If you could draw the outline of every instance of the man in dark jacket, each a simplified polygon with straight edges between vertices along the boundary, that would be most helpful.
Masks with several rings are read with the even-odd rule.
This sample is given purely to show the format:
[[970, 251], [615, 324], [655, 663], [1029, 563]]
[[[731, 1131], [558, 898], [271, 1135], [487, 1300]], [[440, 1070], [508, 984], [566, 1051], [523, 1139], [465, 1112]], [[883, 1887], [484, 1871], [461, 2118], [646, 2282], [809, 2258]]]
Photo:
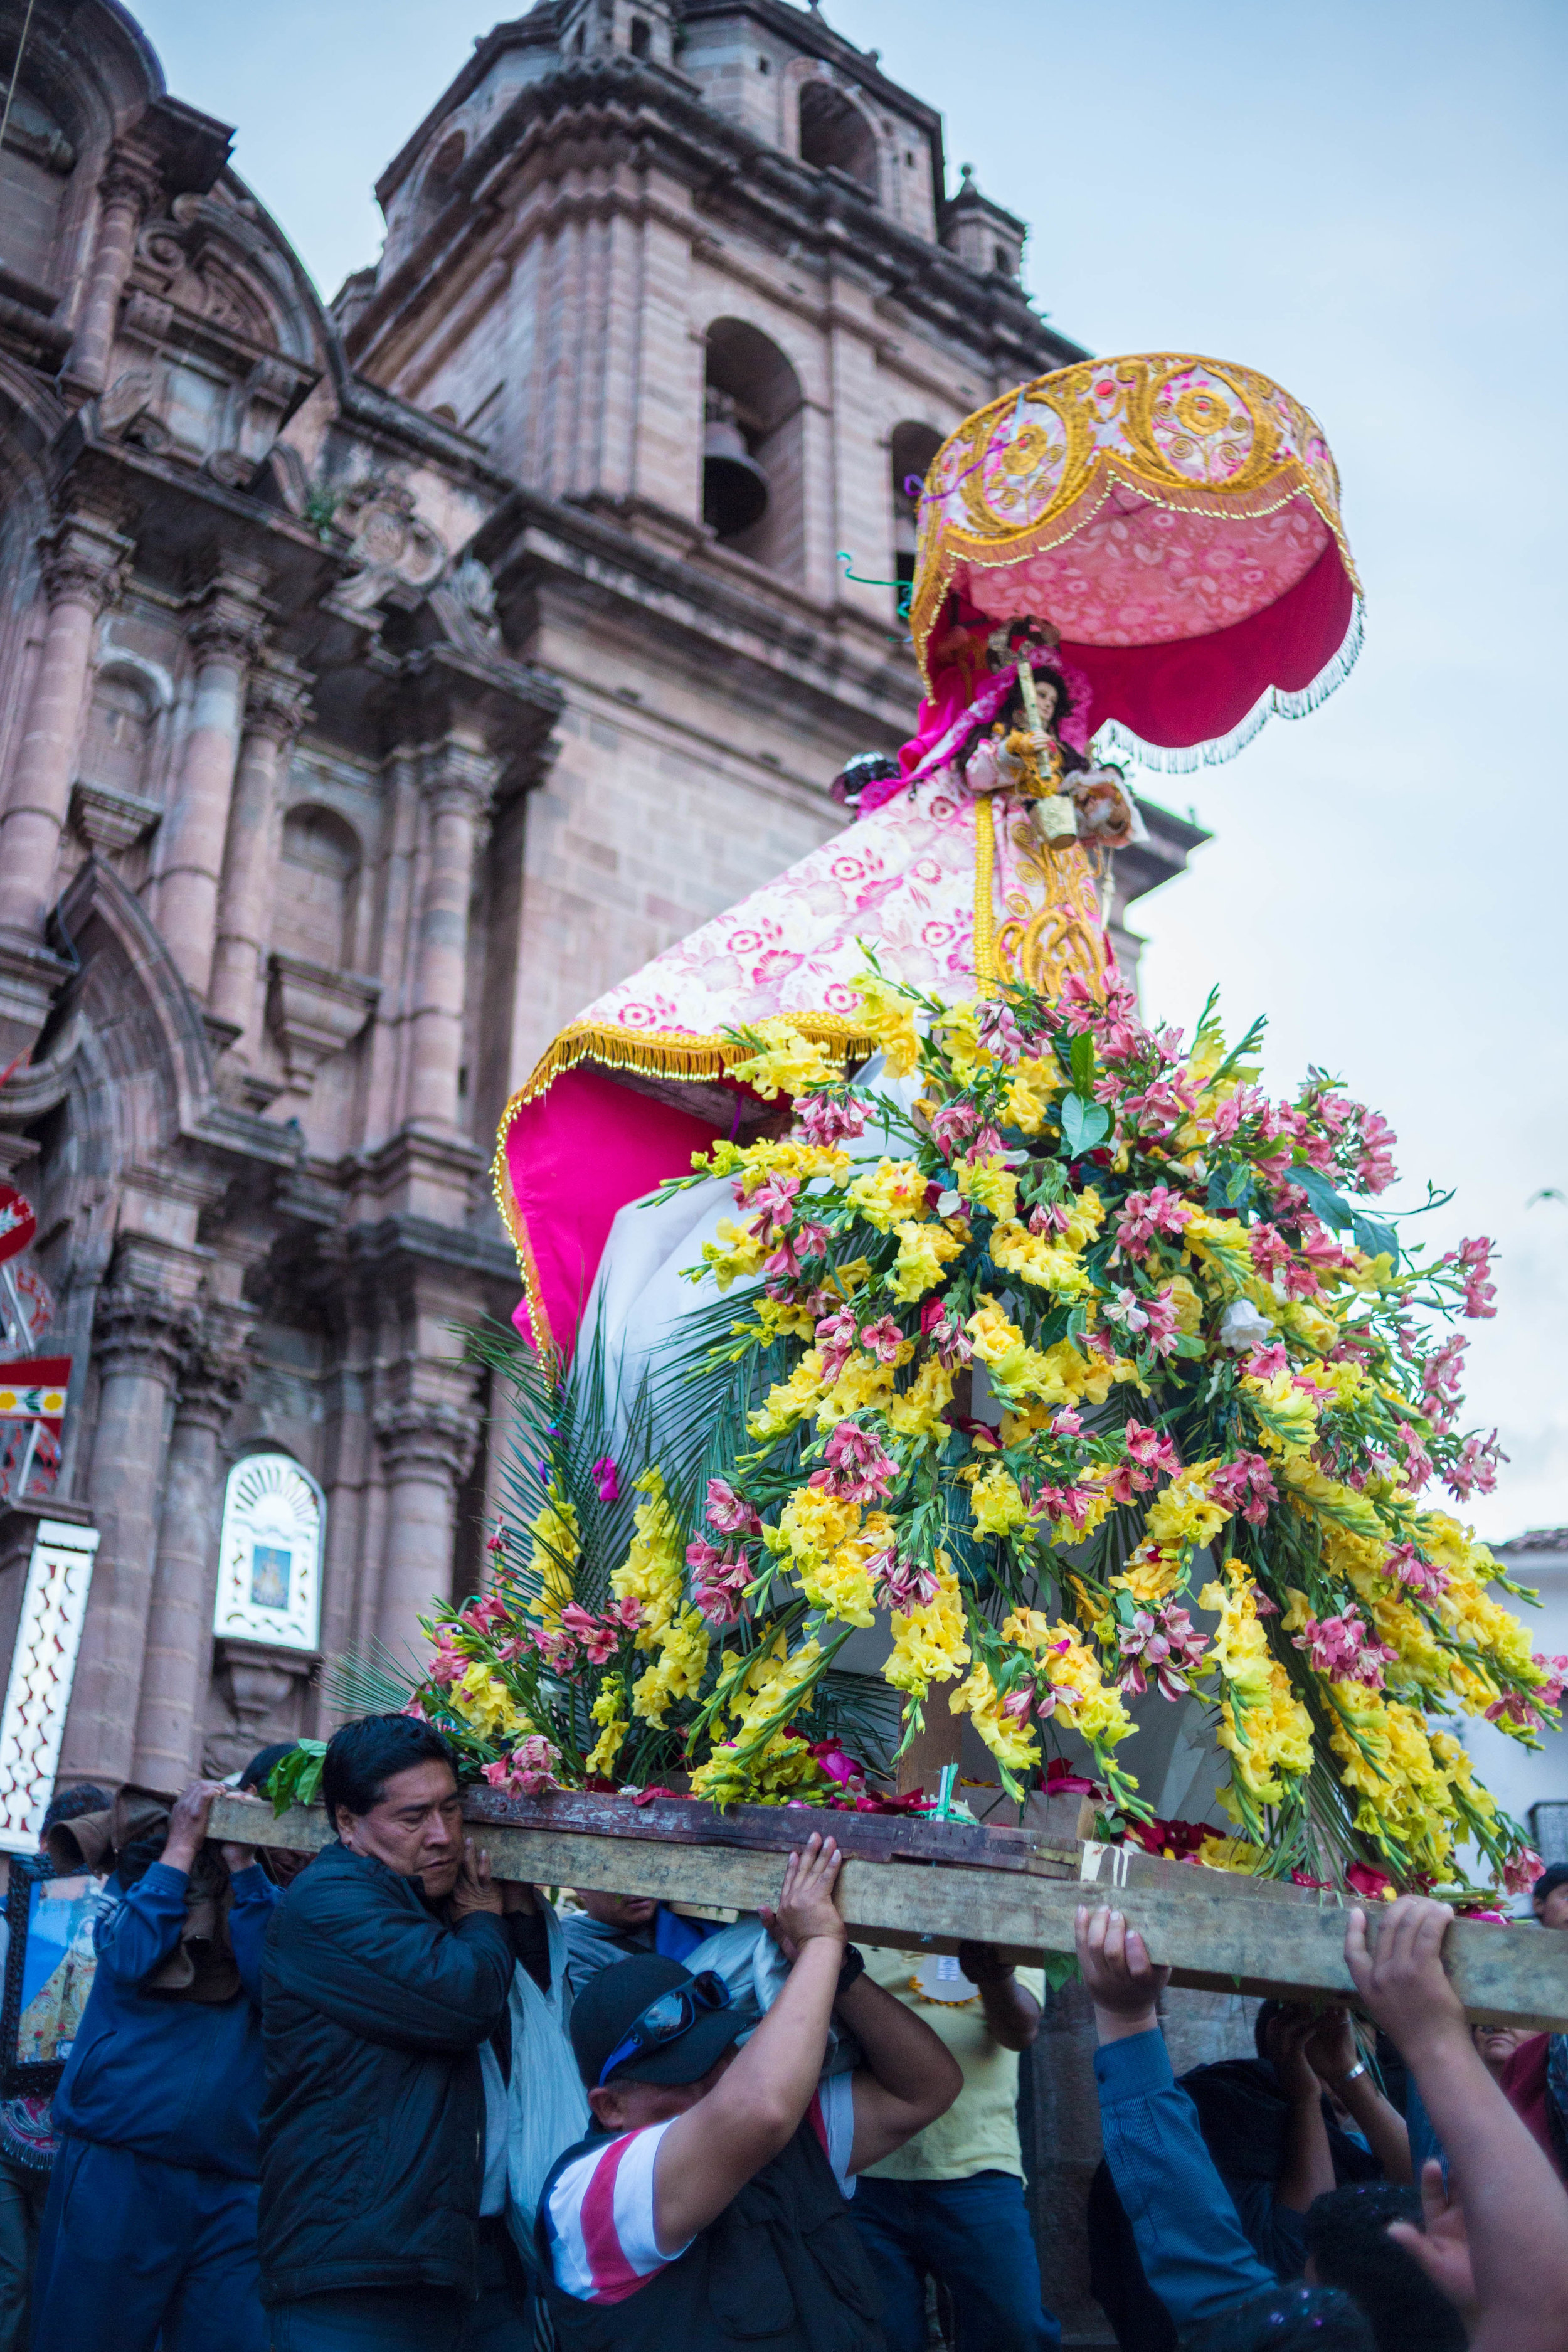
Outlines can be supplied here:
[[339, 2352], [339, 2347], [416, 2347], [418, 2352], [487, 2352], [521, 2342], [515, 2305], [504, 2290], [480, 2294], [500, 2221], [479, 2231], [487, 2139], [480, 2052], [504, 2019], [515, 1954], [486, 1858], [465, 1841], [452, 1752], [433, 1727], [405, 1716], [370, 1717], [338, 1731], [324, 1759], [322, 1797], [338, 1838], [287, 1891], [268, 1939], [264, 1973], [267, 2089], [261, 2121], [260, 2292], [270, 2311], [273, 2352]]
[[188, 1946], [193, 1886], [205, 1880], [222, 1906], [222, 1874], [205, 1841], [209, 1808], [221, 1784], [196, 1782], [174, 1804], [157, 1860], [132, 1845], [121, 1853], [109, 1892], [121, 1897], [95, 1924], [96, 1977], [52, 2111], [59, 2138], [42, 2227], [34, 2301], [33, 2344], [47, 2352], [150, 2352], [161, 2336], [164, 2352], [266, 2352], [268, 2332], [257, 2291], [258, 2120], [263, 2083], [259, 2003], [263, 1937], [279, 1895], [246, 1847], [222, 1847], [233, 1897], [224, 1935]]

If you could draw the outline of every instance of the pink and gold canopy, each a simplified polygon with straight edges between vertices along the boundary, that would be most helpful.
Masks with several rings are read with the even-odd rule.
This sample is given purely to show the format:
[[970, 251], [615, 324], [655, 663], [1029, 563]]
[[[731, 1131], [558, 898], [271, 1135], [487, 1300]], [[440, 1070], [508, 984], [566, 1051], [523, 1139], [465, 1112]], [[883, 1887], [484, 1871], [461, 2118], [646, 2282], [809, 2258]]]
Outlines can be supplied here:
[[1294, 717], [1325, 697], [1352, 664], [1359, 641], [1359, 585], [1340, 520], [1338, 470], [1316, 420], [1276, 383], [1252, 369], [1184, 354], [1159, 353], [1080, 364], [1040, 378], [973, 414], [942, 446], [930, 469], [922, 502], [911, 631], [933, 704], [948, 699], [948, 673], [977, 627], [1025, 614], [1051, 622], [1092, 689], [1094, 728], [1114, 721], [1154, 765], [1185, 766], [1237, 751], [1273, 709]]

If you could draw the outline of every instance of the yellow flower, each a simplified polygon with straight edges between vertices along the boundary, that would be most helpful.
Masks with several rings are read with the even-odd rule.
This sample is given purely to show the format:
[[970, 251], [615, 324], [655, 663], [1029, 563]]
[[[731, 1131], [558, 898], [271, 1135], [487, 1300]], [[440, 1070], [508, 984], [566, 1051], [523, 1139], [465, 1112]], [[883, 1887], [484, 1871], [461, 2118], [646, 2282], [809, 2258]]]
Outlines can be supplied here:
[[1023, 1058], [1012, 1067], [1004, 1114], [1005, 1122], [1030, 1136], [1037, 1135], [1051, 1114], [1055, 1097], [1065, 1086], [1065, 1080], [1053, 1055], [1042, 1059]]
[[999, 1463], [983, 1472], [975, 1481], [971, 1491], [971, 1506], [976, 1529], [986, 1535], [1001, 1537], [1029, 1524], [1029, 1514], [1016, 1481]]
[[1277, 1455], [1285, 1450], [1306, 1452], [1317, 1442], [1318, 1409], [1314, 1398], [1296, 1386], [1289, 1368], [1264, 1380], [1245, 1374], [1238, 1384], [1258, 1420], [1264, 1448]]
[[990, 1254], [995, 1265], [1057, 1297], [1070, 1299], [1089, 1294], [1095, 1286], [1072, 1248], [1034, 1234], [1015, 1220], [997, 1223], [990, 1241]]
[[971, 1659], [957, 1580], [945, 1554], [940, 1554], [934, 1569], [938, 1590], [935, 1599], [907, 1613], [896, 1611], [891, 1613], [892, 1653], [881, 1670], [884, 1680], [923, 1701], [931, 1680], [947, 1681]]
[[593, 1703], [590, 1709], [592, 1719], [602, 1727], [600, 1737], [585, 1759], [584, 1769], [589, 1777], [613, 1778], [614, 1766], [629, 1727], [629, 1719], [620, 1712], [628, 1704], [625, 1677], [613, 1675], [607, 1676], [597, 1698]]
[[785, 1381], [773, 1384], [763, 1403], [747, 1417], [748, 1433], [760, 1440], [772, 1440], [787, 1433], [816, 1407], [822, 1394], [822, 1356], [817, 1349], [807, 1349]]
[[1257, 1589], [1249, 1576], [1233, 1565], [1223, 1583], [1215, 1579], [1204, 1587], [1199, 1597], [1199, 1607], [1219, 1612], [1220, 1623], [1211, 1641], [1207, 1662], [1235, 1691], [1245, 1707], [1259, 1707], [1268, 1705], [1274, 1662], [1256, 1611]]
[[572, 1570], [581, 1552], [580, 1525], [574, 1506], [569, 1502], [553, 1480], [529, 1531], [531, 1566], [541, 1578], [541, 1589], [530, 1604], [530, 1612], [546, 1622], [553, 1622], [574, 1597]]
[[953, 1171], [954, 1188], [962, 1197], [973, 1201], [1003, 1220], [1013, 1218], [1016, 1206], [1016, 1179], [1004, 1162], [995, 1158], [959, 1160]]
[[508, 1747], [536, 1728], [485, 1661], [471, 1665], [448, 1693], [449, 1703], [479, 1738]]
[[978, 1009], [972, 1000], [948, 1006], [934, 1026], [937, 1041], [946, 1055], [960, 1083], [967, 1085], [980, 1068], [994, 1066], [994, 1056], [989, 1048], [980, 1046]]
[[1234, 1515], [1235, 1505], [1215, 1501], [1206, 1484], [1219, 1466], [1216, 1460], [1183, 1469], [1155, 1498], [1148, 1511], [1145, 1525], [1146, 1539], [1166, 1549], [1179, 1551], [1205, 1547]]
[[890, 1397], [884, 1407], [884, 1416], [890, 1429], [900, 1435], [913, 1439], [945, 1438], [949, 1431], [942, 1417], [952, 1399], [955, 1374], [931, 1357], [921, 1365], [913, 1383], [902, 1395]]
[[927, 1181], [915, 1161], [892, 1162], [884, 1157], [874, 1170], [854, 1180], [847, 1188], [847, 1198], [852, 1207], [879, 1233], [890, 1233], [902, 1220], [924, 1218]]
[[1205, 1837], [1198, 1850], [1198, 1860], [1205, 1865], [1240, 1874], [1255, 1874], [1266, 1858], [1265, 1849], [1239, 1838], [1211, 1834]]
[[[855, 1349], [847, 1360], [837, 1383], [824, 1394], [816, 1412], [817, 1427], [827, 1430], [841, 1421], [867, 1409], [886, 1412], [892, 1398], [894, 1366], [881, 1362], [863, 1350]], [[900, 1351], [900, 1361], [907, 1361], [914, 1349], [908, 1342]]]
[[837, 1083], [843, 1075], [842, 1061], [830, 1057], [822, 1045], [807, 1038], [787, 1015], [775, 1015], [753, 1024], [752, 1034], [763, 1040], [762, 1050], [729, 1064], [730, 1074], [737, 1082], [748, 1084], [765, 1099], [773, 1099], [781, 1092], [796, 1097]]
[[1186, 1274], [1177, 1274], [1170, 1279], [1168, 1286], [1179, 1332], [1189, 1335], [1196, 1335], [1202, 1328], [1203, 1307], [1199, 1295]]
[[989, 1670], [983, 1663], [973, 1666], [968, 1675], [949, 1698], [949, 1708], [954, 1715], [969, 1714], [984, 1743], [1004, 1767], [1014, 1771], [1026, 1771], [1038, 1760], [1039, 1749], [1037, 1738], [1026, 1721], [1006, 1715]]
[[793, 1301], [773, 1299], [763, 1295], [757, 1298], [754, 1305], [755, 1325], [737, 1324], [731, 1328], [738, 1336], [754, 1328], [764, 1344], [770, 1344], [782, 1336], [793, 1336], [809, 1339], [815, 1331], [815, 1319], [809, 1308]]
[[710, 1271], [716, 1278], [721, 1292], [726, 1292], [736, 1279], [746, 1279], [760, 1272], [768, 1250], [760, 1237], [740, 1227], [728, 1216], [719, 1221], [715, 1240], [702, 1244], [702, 1267], [684, 1269], [685, 1278], [701, 1282]]
[[851, 984], [851, 992], [860, 1005], [860, 1026], [876, 1040], [883, 1052], [889, 1075], [896, 1078], [906, 1075], [919, 1060], [921, 1042], [910, 1003], [893, 985], [873, 973], [867, 973]]
[[912, 1303], [942, 1282], [943, 1266], [963, 1253], [963, 1243], [941, 1223], [921, 1223], [909, 1219], [898, 1223], [899, 1250], [890, 1278], [891, 1297], [900, 1303]]
[[[651, 1723], [660, 1725], [672, 1699], [697, 1697], [708, 1661], [710, 1636], [700, 1614], [694, 1606], [688, 1606], [658, 1630], [656, 1639], [657, 1656], [634, 1686], [632, 1696], [634, 1713]], [[639, 1633], [638, 1647], [646, 1646]]]
[[634, 1509], [634, 1534], [625, 1560], [611, 1573], [610, 1589], [617, 1600], [633, 1599], [642, 1604], [643, 1621], [636, 1637], [636, 1647], [644, 1653], [655, 1647], [664, 1631], [672, 1623], [684, 1599], [685, 1560], [680, 1528], [667, 1496], [661, 1474], [656, 1465], [636, 1479], [635, 1489], [647, 1498]]

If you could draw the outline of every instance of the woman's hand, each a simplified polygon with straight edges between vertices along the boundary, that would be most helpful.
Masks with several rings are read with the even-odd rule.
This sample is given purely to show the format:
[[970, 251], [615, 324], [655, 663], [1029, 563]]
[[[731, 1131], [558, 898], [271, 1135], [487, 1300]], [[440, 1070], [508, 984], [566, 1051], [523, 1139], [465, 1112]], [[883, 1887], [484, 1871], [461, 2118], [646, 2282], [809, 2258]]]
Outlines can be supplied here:
[[482, 1913], [500, 1917], [503, 1910], [501, 1887], [492, 1881], [488, 1850], [476, 1851], [472, 1839], [465, 1836], [462, 1864], [450, 1898], [452, 1924], [457, 1925], [468, 1916]]
[[766, 1929], [791, 1964], [803, 1945], [813, 1938], [828, 1938], [842, 1946], [847, 1940], [847, 1929], [832, 1897], [842, 1858], [834, 1840], [813, 1832], [803, 1853], [790, 1853], [776, 1910], [763, 1906], [759, 1912]]

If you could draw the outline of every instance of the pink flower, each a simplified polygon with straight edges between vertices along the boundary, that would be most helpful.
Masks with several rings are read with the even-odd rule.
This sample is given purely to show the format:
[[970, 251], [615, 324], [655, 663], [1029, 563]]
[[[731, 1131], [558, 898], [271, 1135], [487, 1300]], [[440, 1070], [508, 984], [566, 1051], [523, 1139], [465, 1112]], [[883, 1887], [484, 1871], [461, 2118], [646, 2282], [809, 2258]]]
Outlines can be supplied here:
[[794, 1114], [808, 1142], [821, 1149], [832, 1149], [844, 1140], [857, 1139], [864, 1132], [865, 1116], [863, 1106], [852, 1097], [842, 1102], [822, 1096], [809, 1096], [796, 1099]]
[[1540, 1730], [1545, 1727], [1543, 1719], [1537, 1708], [1518, 1693], [1510, 1692], [1488, 1706], [1483, 1712], [1487, 1721], [1512, 1723], [1525, 1729]]
[[1269, 1505], [1279, 1500], [1270, 1465], [1262, 1455], [1250, 1452], [1223, 1464], [1209, 1476], [1208, 1485], [1214, 1499], [1241, 1512], [1245, 1520], [1260, 1526], [1266, 1522]]
[[606, 1623], [614, 1622], [626, 1630], [637, 1631], [644, 1622], [644, 1605], [636, 1599], [627, 1597], [621, 1600], [618, 1604], [606, 1611], [605, 1620]]
[[1213, 1118], [1213, 1133], [1216, 1141], [1224, 1142], [1231, 1139], [1245, 1120], [1268, 1109], [1267, 1097], [1259, 1087], [1244, 1085], [1229, 1098], [1217, 1106]]
[[1455, 1333], [1421, 1367], [1424, 1408], [1437, 1435], [1451, 1433], [1462, 1392], [1462, 1369], [1468, 1344], [1465, 1336]]
[[1178, 1236], [1194, 1214], [1192, 1207], [1163, 1184], [1157, 1184], [1148, 1192], [1131, 1192], [1125, 1199], [1116, 1230], [1117, 1243], [1130, 1256], [1143, 1257], [1156, 1234]]
[[875, 1580], [875, 1595], [878, 1604], [908, 1615], [919, 1607], [928, 1606], [937, 1599], [940, 1589], [934, 1571], [900, 1557], [890, 1548], [868, 1559], [866, 1565]]
[[1489, 1280], [1491, 1255], [1494, 1244], [1489, 1238], [1462, 1240], [1458, 1251], [1448, 1253], [1442, 1263], [1455, 1265], [1459, 1268], [1464, 1286], [1464, 1315], [1470, 1319], [1489, 1319], [1495, 1317], [1496, 1285]]
[[895, 1361], [899, 1351], [904, 1343], [904, 1335], [895, 1319], [889, 1315], [885, 1315], [862, 1329], [859, 1336], [861, 1346], [880, 1362], [890, 1364]]
[[1075, 1528], [1081, 1528], [1096, 1498], [1090, 1492], [1079, 1486], [1043, 1484], [1028, 1494], [1031, 1512], [1058, 1519], [1065, 1519]]
[[[1071, 1407], [1063, 1407], [1054, 1416], [1050, 1424], [1051, 1433], [1058, 1435], [1081, 1435], [1083, 1425], [1080, 1416]], [[1128, 1427], [1130, 1432], [1134, 1424], [1129, 1423]]]
[[474, 1661], [455, 1646], [450, 1633], [444, 1629], [438, 1637], [434, 1654], [428, 1668], [428, 1678], [441, 1687], [448, 1687], [461, 1677]]
[[1432, 1461], [1420, 1437], [1410, 1424], [1401, 1422], [1397, 1427], [1396, 1443], [1403, 1459], [1405, 1479], [1413, 1493], [1419, 1493], [1431, 1478], [1433, 1467]]
[[561, 1629], [581, 1643], [587, 1657], [595, 1664], [603, 1664], [612, 1655], [618, 1645], [620, 1632], [618, 1625], [599, 1621], [574, 1601], [562, 1609], [560, 1619]]
[[1564, 1685], [1568, 1681], [1568, 1655], [1559, 1655], [1549, 1658], [1542, 1654], [1534, 1654], [1532, 1663], [1536, 1668], [1542, 1671], [1545, 1677], [1534, 1695], [1541, 1705], [1555, 1706], [1560, 1704]]
[[1205, 1647], [1203, 1635], [1194, 1629], [1187, 1610], [1171, 1605], [1154, 1613], [1142, 1609], [1135, 1613], [1131, 1625], [1120, 1630], [1120, 1648], [1125, 1663], [1118, 1685], [1135, 1696], [1142, 1695], [1152, 1675], [1164, 1698], [1173, 1701], [1191, 1688], [1189, 1675], [1201, 1667]]
[[1250, 1229], [1248, 1244], [1253, 1265], [1267, 1281], [1276, 1270], [1290, 1264], [1293, 1254], [1289, 1244], [1273, 1224], [1260, 1221]]
[[727, 1550], [723, 1556], [714, 1553], [695, 1581], [692, 1592], [696, 1606], [710, 1627], [720, 1628], [736, 1622], [742, 1614], [745, 1590], [752, 1580], [752, 1570], [748, 1557]]
[[1058, 1236], [1066, 1234], [1070, 1221], [1068, 1210], [1059, 1202], [1038, 1204], [1031, 1211], [1027, 1220], [1028, 1231], [1037, 1235], [1050, 1234]]
[[826, 1777], [845, 1790], [854, 1792], [864, 1790], [865, 1768], [832, 1740], [822, 1740], [813, 1744], [810, 1751]]
[[1173, 1442], [1167, 1434], [1142, 1423], [1131, 1416], [1124, 1426], [1123, 1438], [1127, 1453], [1142, 1468], [1174, 1475], [1181, 1467]]
[[853, 1421], [840, 1421], [828, 1438], [826, 1449], [826, 1467], [812, 1473], [808, 1483], [847, 1500], [861, 1502], [883, 1499], [899, 1475], [898, 1465], [884, 1450], [879, 1440]]
[[1246, 1375], [1260, 1381], [1267, 1381], [1289, 1370], [1289, 1356], [1283, 1344], [1276, 1342], [1252, 1350], [1247, 1357], [1245, 1367]]
[[960, 1099], [941, 1105], [931, 1114], [930, 1126], [933, 1139], [947, 1150], [972, 1133], [979, 1124], [979, 1114], [974, 1106], [966, 1100]]
[[1294, 1646], [1307, 1652], [1314, 1669], [1333, 1678], [1360, 1682], [1372, 1688], [1383, 1688], [1384, 1665], [1397, 1657], [1395, 1650], [1373, 1639], [1365, 1622], [1353, 1608], [1349, 1608], [1322, 1621], [1309, 1617], [1301, 1632], [1293, 1637]]
[[973, 1342], [961, 1321], [950, 1313], [939, 1298], [926, 1300], [921, 1312], [921, 1332], [931, 1342], [938, 1360], [945, 1366], [963, 1365], [973, 1360]]
[[500, 1524], [487, 1540], [486, 1550], [493, 1556], [504, 1555], [507, 1549], [507, 1538]]
[[755, 1213], [749, 1231], [763, 1242], [771, 1241], [786, 1233], [795, 1213], [795, 1200], [800, 1189], [800, 1179], [773, 1174], [748, 1198], [743, 1178], [735, 1179], [734, 1189], [738, 1203]]
[[751, 1535], [760, 1532], [762, 1523], [756, 1511], [724, 1480], [715, 1477], [709, 1481], [706, 1513], [709, 1523], [720, 1533]]
[[993, 1052], [1002, 1064], [1010, 1065], [1018, 1059], [1025, 1042], [1012, 1008], [1004, 1001], [991, 1001], [979, 1007], [978, 1036], [980, 1045]]
[[1131, 1286], [1123, 1286], [1114, 1298], [1103, 1302], [1103, 1312], [1107, 1319], [1120, 1325], [1129, 1334], [1140, 1334], [1148, 1328], [1150, 1318], [1138, 1294]]
[[607, 1454], [595, 1460], [591, 1465], [591, 1473], [600, 1501], [608, 1504], [620, 1500], [617, 1465], [613, 1457]]
[[552, 1785], [560, 1759], [559, 1750], [542, 1735], [530, 1735], [511, 1755], [485, 1766], [481, 1776], [489, 1784], [510, 1795], [533, 1795]]
[[1496, 1429], [1485, 1439], [1473, 1435], [1465, 1441], [1458, 1459], [1448, 1465], [1444, 1474], [1444, 1484], [1462, 1502], [1477, 1492], [1489, 1495], [1496, 1489], [1498, 1462], [1508, 1459], [1499, 1446], [1498, 1433]]
[[984, 1165], [1001, 1159], [1005, 1150], [1000, 1134], [994, 1125], [986, 1123], [977, 1129], [964, 1156], [971, 1165]]
[[1531, 1849], [1523, 1848], [1509, 1858], [1504, 1864], [1503, 1882], [1505, 1891], [1511, 1895], [1526, 1893], [1542, 1874], [1545, 1866], [1542, 1857]]
[[795, 1244], [802, 1258], [818, 1257], [826, 1254], [829, 1237], [826, 1227], [819, 1223], [807, 1220], [799, 1224], [795, 1236]]
[[1391, 1547], [1383, 1562], [1384, 1573], [1425, 1599], [1435, 1600], [1446, 1590], [1450, 1580], [1447, 1571], [1438, 1565], [1423, 1559], [1412, 1542]]
[[1144, 1301], [1149, 1343], [1161, 1356], [1174, 1352], [1180, 1336], [1172, 1286], [1166, 1285], [1152, 1297]]
[[1381, 1193], [1395, 1180], [1397, 1171], [1391, 1155], [1391, 1149], [1397, 1141], [1397, 1136], [1382, 1115], [1374, 1112], [1363, 1112], [1361, 1123], [1361, 1151], [1356, 1163], [1357, 1173], [1364, 1189], [1372, 1193]]
[[721, 1556], [720, 1548], [699, 1538], [688, 1545], [685, 1553], [685, 1563], [694, 1576], [701, 1577], [719, 1562]]
[[845, 1305], [817, 1322], [814, 1333], [814, 1340], [822, 1356], [822, 1378], [829, 1383], [837, 1381], [855, 1346], [857, 1334], [856, 1319], [851, 1308]]
[[485, 1633], [507, 1621], [509, 1612], [506, 1601], [493, 1592], [474, 1602], [460, 1613], [460, 1622], [477, 1633]]
[[1322, 1224], [1314, 1223], [1304, 1232], [1301, 1245], [1302, 1254], [1315, 1267], [1324, 1270], [1350, 1267], [1352, 1263], [1351, 1255]]

